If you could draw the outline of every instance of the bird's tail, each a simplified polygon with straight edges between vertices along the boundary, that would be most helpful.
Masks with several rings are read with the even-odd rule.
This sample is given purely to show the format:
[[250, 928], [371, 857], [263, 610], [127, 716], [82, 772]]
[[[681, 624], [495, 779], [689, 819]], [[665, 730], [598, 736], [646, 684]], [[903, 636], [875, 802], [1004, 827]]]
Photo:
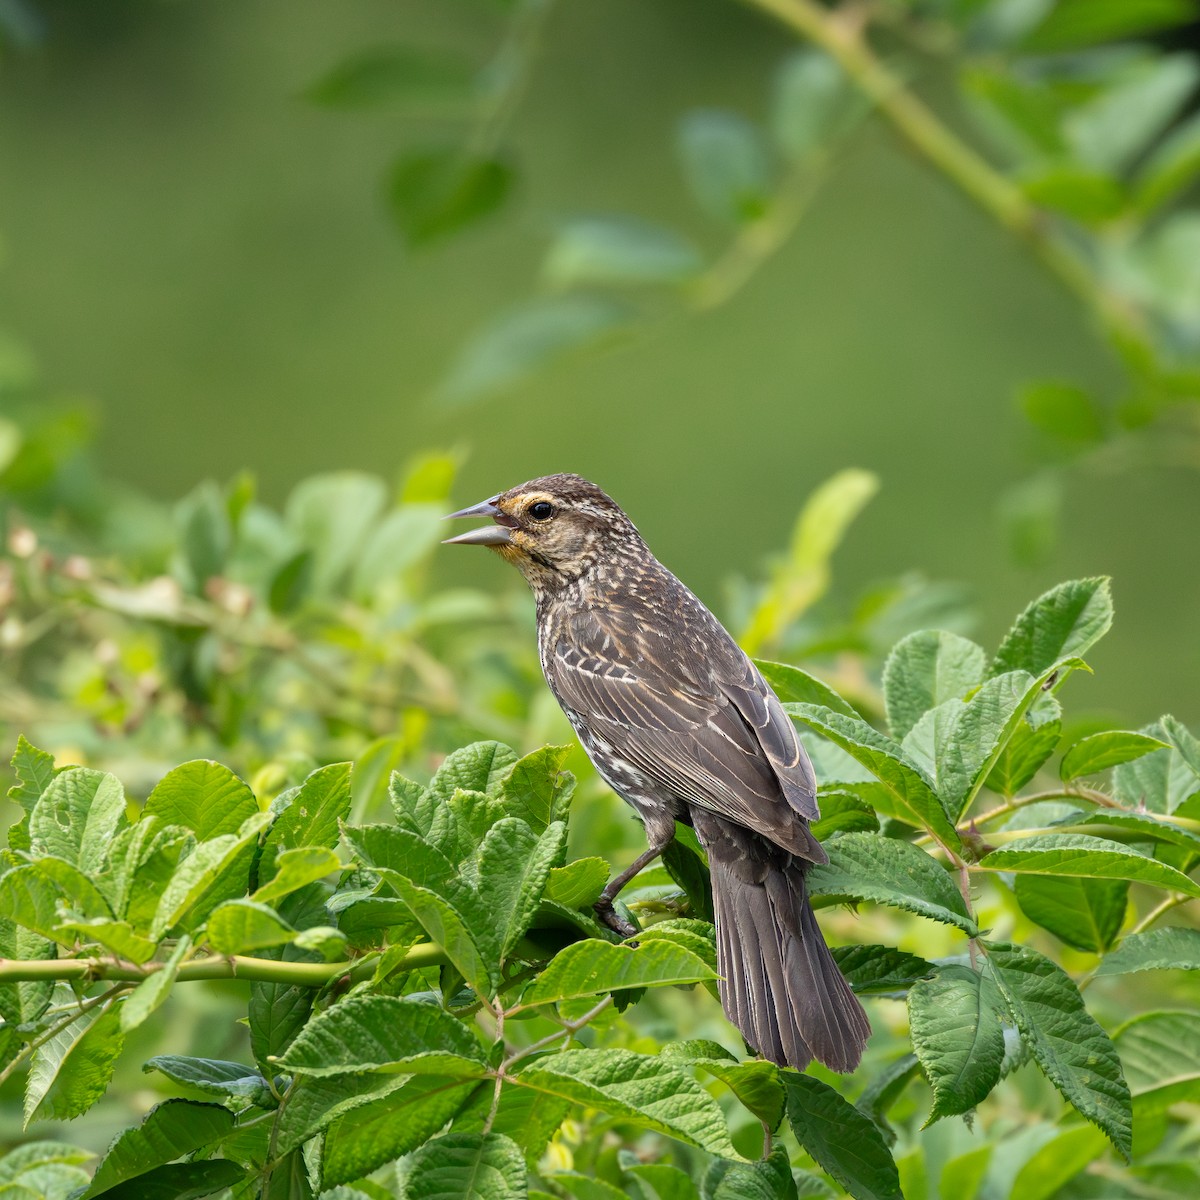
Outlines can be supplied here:
[[807, 864], [754, 832], [706, 812], [694, 811], [695, 830], [709, 857], [716, 924], [720, 997], [725, 1011], [747, 1041], [761, 1055], [777, 1063], [803, 1069], [813, 1057], [834, 1071], [851, 1072], [858, 1066], [870, 1029], [868, 1019], [829, 951], [806, 895], [805, 876]]

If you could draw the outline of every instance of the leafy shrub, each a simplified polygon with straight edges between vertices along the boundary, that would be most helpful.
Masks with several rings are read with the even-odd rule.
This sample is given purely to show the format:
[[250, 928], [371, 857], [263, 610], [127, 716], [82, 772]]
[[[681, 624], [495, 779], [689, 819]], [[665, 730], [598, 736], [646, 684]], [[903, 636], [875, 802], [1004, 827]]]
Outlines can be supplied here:
[[[308, 1196], [333, 1187], [339, 1200], [386, 1196], [715, 1196], [851, 1195], [858, 1197], [1089, 1194], [1132, 1195], [1197, 1179], [1186, 1105], [1200, 1092], [1199, 1015], [1148, 1007], [1106, 1032], [1128, 973], [1167, 967], [1200, 969], [1200, 932], [1156, 924], [1200, 893], [1189, 873], [1200, 861], [1200, 744], [1171, 717], [1142, 732], [1105, 730], [1064, 739], [1060, 690], [1113, 619], [1107, 581], [1092, 578], [1058, 586], [1024, 611], [992, 657], [957, 633], [916, 631], [894, 646], [881, 677], [886, 735], [827, 684], [791, 665], [762, 664], [791, 713], [811, 733], [830, 863], [810, 876], [818, 904], [863, 904], [857, 935], [836, 951], [844, 972], [872, 1005], [876, 1034], [859, 1076], [799, 1075], [737, 1052], [712, 998], [715, 963], [703, 861], [685, 829], [670, 857], [624, 897], [643, 932], [623, 945], [590, 912], [610, 870], [604, 858], [567, 853], [573, 777], [563, 770], [566, 748], [546, 747], [523, 756], [492, 740], [452, 752], [425, 786], [395, 774], [387, 789], [390, 819], [372, 824], [352, 817], [352, 765], [334, 762], [268, 801], [221, 764], [195, 759], [166, 773], [138, 808], [111, 773], [61, 766], [22, 739], [13, 760], [22, 817], [10, 830], [0, 883], [0, 1051], [5, 1079], [23, 1070], [25, 1124], [80, 1117], [104, 1094], [127, 1040], [190, 982], [240, 979], [247, 1029], [234, 1059], [158, 1053], [144, 1067], [169, 1096], [116, 1138], [90, 1177], [85, 1152], [61, 1142], [29, 1142], [0, 1159], [0, 1180], [36, 1196]], [[657, 1003], [656, 1033], [649, 1037], [622, 1014]], [[943, 1118], [976, 1114], [983, 1131], [941, 1134]], [[677, 1040], [677, 1013], [691, 1025], [715, 1036]], [[1099, 1023], [1080, 994], [1094, 982]], [[892, 910], [921, 918], [897, 927]]]

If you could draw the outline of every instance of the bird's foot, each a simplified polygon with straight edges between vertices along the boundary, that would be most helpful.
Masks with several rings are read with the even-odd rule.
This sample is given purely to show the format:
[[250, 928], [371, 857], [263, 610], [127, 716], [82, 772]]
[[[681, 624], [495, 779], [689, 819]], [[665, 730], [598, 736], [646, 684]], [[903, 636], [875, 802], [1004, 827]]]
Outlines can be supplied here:
[[593, 908], [599, 921], [625, 939], [635, 936], [639, 932], [635, 927], [616, 912], [612, 898], [602, 895], [594, 904]]

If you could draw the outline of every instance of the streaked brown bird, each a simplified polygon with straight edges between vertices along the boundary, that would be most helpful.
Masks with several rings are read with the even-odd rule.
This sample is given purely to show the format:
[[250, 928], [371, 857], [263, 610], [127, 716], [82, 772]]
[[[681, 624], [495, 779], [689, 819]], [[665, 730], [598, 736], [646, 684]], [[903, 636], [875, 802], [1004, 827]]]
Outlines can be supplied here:
[[870, 1032], [869, 1021], [826, 946], [805, 890], [808, 865], [828, 860], [808, 826], [818, 816], [813, 769], [788, 717], [759, 672], [705, 605], [653, 556], [632, 522], [607, 494], [578, 475], [558, 474], [529, 481], [449, 516], [491, 518], [493, 523], [447, 541], [491, 547], [523, 573], [536, 598], [539, 651], [544, 676], [600, 774], [639, 813], [650, 847], [608, 884], [596, 908], [607, 924], [627, 937], [636, 933], [612, 908], [616, 893], [673, 840], [676, 820], [691, 825], [708, 855], [716, 920], [720, 995], [726, 1012], [755, 1051], [777, 1063], [803, 1069], [813, 1057], [837, 1072], [856, 1068]]

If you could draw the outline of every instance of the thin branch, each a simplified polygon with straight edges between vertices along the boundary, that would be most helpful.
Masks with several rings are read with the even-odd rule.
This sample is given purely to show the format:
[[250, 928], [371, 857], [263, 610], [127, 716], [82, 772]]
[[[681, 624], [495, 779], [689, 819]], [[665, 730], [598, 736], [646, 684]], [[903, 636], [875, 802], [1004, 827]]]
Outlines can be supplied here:
[[1187, 902], [1192, 898], [1183, 894], [1174, 894], [1166, 898], [1142, 917], [1122, 940], [1134, 935], [1142, 933], [1169, 911]]
[[[573, 1035], [597, 1017], [612, 1003], [613, 997], [608, 995], [592, 1008], [575, 1020], [562, 1022], [561, 1028], [531, 1044], [515, 1051], [503, 1062], [501, 1073], [507, 1073], [515, 1063], [554, 1044], [565, 1035]], [[518, 1011], [515, 1007], [510, 1013]]]
[[1022, 241], [1060, 282], [1089, 308], [1128, 362], [1135, 367], [1153, 359], [1153, 348], [1137, 309], [1107, 287], [1078, 253], [1055, 235], [1043, 212], [1026, 197], [1022, 190], [955, 133], [876, 56], [864, 35], [861, 9], [826, 8], [812, 0], [743, 0], [747, 5], [773, 17], [829, 54], [907, 143], [1005, 229]]
[[[334, 963], [306, 963], [238, 956], [214, 956], [182, 964], [178, 971], [177, 982], [228, 979], [282, 983], [321, 989], [344, 974], [355, 982], [368, 976], [375, 968], [375, 956]], [[80, 979], [88, 981], [113, 980], [139, 982], [163, 966], [157, 963], [140, 965], [116, 959], [84, 958], [80, 959], [26, 960], [0, 959], [0, 983], [27, 981]], [[411, 970], [447, 962], [443, 949], [432, 943], [423, 943], [413, 947], [397, 965], [397, 969]]]
[[44, 1044], [76, 1021], [82, 1015], [94, 1008], [109, 1002], [129, 987], [126, 983], [120, 983], [102, 994], [82, 1001], [72, 1006], [73, 1010], [61, 1019], [50, 1026], [25, 1046], [0, 1073], [0, 1086]]

